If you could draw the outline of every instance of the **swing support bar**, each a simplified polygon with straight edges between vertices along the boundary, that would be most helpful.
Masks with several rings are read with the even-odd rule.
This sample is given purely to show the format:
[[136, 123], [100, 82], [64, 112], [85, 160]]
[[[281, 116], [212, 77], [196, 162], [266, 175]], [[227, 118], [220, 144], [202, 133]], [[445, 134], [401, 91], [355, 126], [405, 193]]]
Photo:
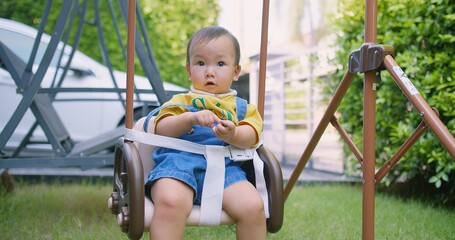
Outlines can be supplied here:
[[135, 56], [134, 52], [135, 48], [135, 25], [136, 11], [135, 13], [136, 7], [136, 0], [128, 0], [128, 4], [127, 29], [127, 68], [126, 100], [126, 108], [125, 127], [129, 129], [133, 129], [133, 107], [134, 85], [134, 60]]
[[265, 91], [267, 60], [267, 54], [268, 32], [269, 10], [269, 0], [264, 0], [263, 3], [262, 21], [261, 40], [259, 70], [258, 98], [257, 107], [258, 105], [258, 110], [262, 118], [264, 119], [264, 111], [265, 95]]

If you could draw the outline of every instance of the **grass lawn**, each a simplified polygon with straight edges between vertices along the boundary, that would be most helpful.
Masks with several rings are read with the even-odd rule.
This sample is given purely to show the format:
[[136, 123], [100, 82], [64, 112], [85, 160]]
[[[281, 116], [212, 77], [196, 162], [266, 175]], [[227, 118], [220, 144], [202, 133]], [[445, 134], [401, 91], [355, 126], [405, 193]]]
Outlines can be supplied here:
[[[117, 227], [115, 218], [108, 209], [106, 202], [111, 190], [111, 185], [107, 183], [90, 183], [88, 181], [69, 184], [23, 183], [17, 183], [13, 193], [0, 192], [0, 239], [128, 239]], [[277, 233], [268, 235], [268, 239], [361, 239], [362, 205], [362, 188], [358, 185], [354, 186], [337, 184], [330, 185], [305, 185], [295, 187], [285, 205], [285, 216], [283, 228]], [[375, 223], [375, 239], [455, 239], [455, 210], [436, 208], [417, 201], [404, 201], [387, 195], [376, 193]], [[235, 239], [234, 226], [223, 226], [219, 227], [189, 227], [186, 231], [186, 239]], [[148, 233], [145, 233], [142, 239], [148, 239]]]

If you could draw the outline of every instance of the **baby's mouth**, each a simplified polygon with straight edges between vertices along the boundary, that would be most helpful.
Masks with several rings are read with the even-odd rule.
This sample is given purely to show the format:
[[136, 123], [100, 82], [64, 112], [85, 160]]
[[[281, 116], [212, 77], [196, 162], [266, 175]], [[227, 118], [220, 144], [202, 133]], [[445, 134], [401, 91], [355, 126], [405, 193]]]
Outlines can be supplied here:
[[213, 82], [208, 82], [207, 81], [206, 86], [213, 86], [216, 84]]

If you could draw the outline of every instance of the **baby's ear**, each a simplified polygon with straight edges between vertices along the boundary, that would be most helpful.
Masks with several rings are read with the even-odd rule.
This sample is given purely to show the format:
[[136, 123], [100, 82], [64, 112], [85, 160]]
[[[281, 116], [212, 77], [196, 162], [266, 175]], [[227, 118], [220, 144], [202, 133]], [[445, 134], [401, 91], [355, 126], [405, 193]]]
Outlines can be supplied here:
[[189, 64], [186, 64], [186, 70], [188, 74], [188, 80], [192, 81], [191, 80], [191, 70]]
[[237, 65], [235, 70], [235, 74], [233, 80], [234, 81], [238, 81], [238, 80], [240, 76], [241, 69], [241, 65]]

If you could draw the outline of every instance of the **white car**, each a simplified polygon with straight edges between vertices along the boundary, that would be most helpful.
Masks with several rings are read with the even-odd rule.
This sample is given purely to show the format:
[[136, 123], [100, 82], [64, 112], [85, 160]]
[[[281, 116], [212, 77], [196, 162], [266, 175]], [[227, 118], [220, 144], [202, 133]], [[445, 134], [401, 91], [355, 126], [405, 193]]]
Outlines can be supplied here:
[[[121, 103], [118, 99], [118, 94], [110, 92], [63, 92], [57, 94], [53, 105], [72, 139], [76, 141], [82, 141], [113, 129], [122, 124], [124, 120], [125, 111]], [[115, 87], [108, 68], [80, 52], [76, 51], [67, 74], [62, 83], [61, 87], [94, 88], [111, 88]], [[0, 18], [0, 41], [27, 63], [38, 31], [32, 27], [13, 21]], [[10, 74], [4, 68], [0, 68], [0, 129], [3, 130], [10, 119], [22, 98], [15, 83]], [[64, 50], [62, 67], [68, 59], [72, 48], [60, 43], [43, 80], [40, 87], [47, 88], [55, 86], [54, 75], [57, 70], [57, 82], [64, 68], [56, 66], [60, 53]], [[17, 146], [35, 121], [35, 117], [29, 109], [20, 122], [6, 146]], [[33, 70], [36, 71], [50, 40], [50, 35], [43, 34]], [[147, 78], [140, 76], [135, 76], [136, 88], [151, 90], [152, 88]], [[152, 93], [142, 93], [141, 100], [147, 100], [151, 108], [158, 106], [156, 95]], [[116, 82], [119, 88], [125, 88], [126, 72], [114, 71]], [[184, 92], [188, 89], [164, 82], [164, 90], [169, 91]], [[39, 129], [33, 135], [33, 139], [45, 139], [44, 132]], [[135, 112], [140, 114], [143, 104], [136, 103]], [[92, 45], [97, 46], [98, 42]]]

